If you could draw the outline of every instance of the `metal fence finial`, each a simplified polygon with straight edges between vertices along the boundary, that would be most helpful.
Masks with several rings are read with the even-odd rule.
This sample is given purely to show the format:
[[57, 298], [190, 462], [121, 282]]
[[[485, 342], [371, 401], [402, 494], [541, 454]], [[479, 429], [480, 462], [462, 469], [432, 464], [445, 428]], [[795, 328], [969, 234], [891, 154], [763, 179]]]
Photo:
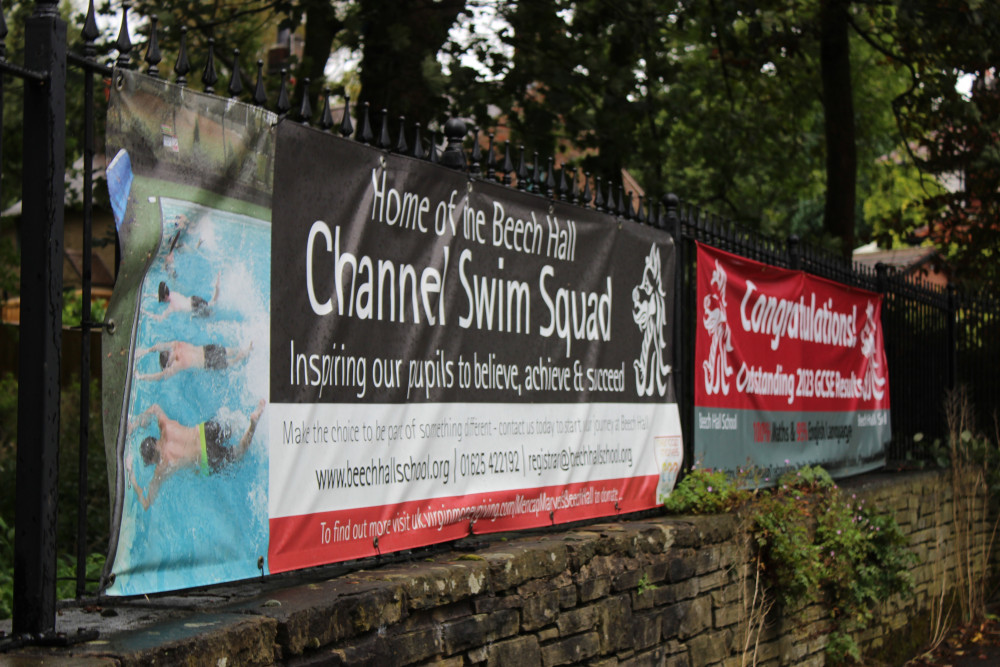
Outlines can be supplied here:
[[471, 162], [470, 173], [474, 176], [479, 176], [481, 172], [482, 153], [479, 141], [479, 127], [473, 127], [473, 146], [471, 156]]
[[412, 153], [412, 157], [419, 159], [425, 159], [426, 155], [422, 143], [422, 126], [418, 121], [415, 125], [414, 143]]
[[436, 164], [439, 162], [438, 150], [437, 149], [437, 130], [432, 130], [428, 159], [431, 163]]
[[381, 117], [381, 124], [377, 146], [378, 148], [386, 150], [390, 148], [391, 142], [388, 127], [388, 113], [386, 108], [382, 108], [380, 113]]
[[288, 69], [282, 68], [280, 72], [280, 84], [278, 96], [276, 104], [276, 109], [279, 115], [283, 116], [287, 115], [291, 108], [291, 104], [288, 92]]
[[266, 106], [267, 96], [264, 83], [263, 64], [263, 59], [258, 59], [256, 62], [256, 67], [257, 71], [253, 99], [254, 104], [260, 107]]
[[466, 156], [462, 147], [462, 142], [467, 132], [467, 127], [464, 121], [458, 118], [450, 118], [445, 124], [445, 134], [447, 142], [445, 149], [441, 156], [440, 163], [445, 166], [450, 168], [464, 170], [467, 168]]
[[513, 171], [513, 163], [511, 155], [510, 142], [509, 140], [505, 142], [503, 163], [501, 169], [501, 183], [508, 186], [510, 182], [510, 176]]
[[228, 92], [231, 98], [238, 98], [243, 89], [240, 70], [239, 59], [240, 50], [234, 47], [233, 52], [233, 61], [230, 82], [228, 88]]
[[324, 87], [322, 91], [323, 101], [323, 106], [321, 110], [320, 121], [320, 128], [325, 131], [329, 131], [334, 125], [330, 103], [330, 96], [331, 92], [328, 87]]
[[161, 62], [162, 58], [158, 42], [158, 33], [157, 29], [158, 21], [158, 16], [154, 14], [150, 16], [150, 34], [145, 55], [145, 60], [148, 65], [147, 72], [150, 76], [157, 77], [159, 76], [158, 64]]
[[496, 181], [496, 158], [494, 142], [494, 134], [489, 132], [488, 137], [487, 167], [486, 176], [488, 180]]
[[187, 83], [187, 75], [191, 70], [187, 52], [187, 33], [188, 29], [185, 25], [180, 28], [180, 38], [178, 55], [175, 63], [174, 70], [176, 77], [175, 81], [179, 86], [184, 87]]
[[582, 203], [584, 208], [589, 208], [591, 203], [592, 195], [590, 185], [591, 173], [584, 171], [584, 188], [582, 196]]
[[214, 45], [215, 41], [214, 38], [208, 38], [208, 55], [206, 65], [202, 75], [203, 89], [205, 93], [214, 94], [214, 87], [218, 80], [215, 66]]
[[603, 212], [606, 204], [603, 193], [602, 180], [600, 176], [595, 176], [595, 195], [594, 206], [596, 210]]
[[355, 140], [367, 145], [372, 143], [374, 137], [371, 129], [370, 114], [370, 106], [369, 102], [365, 102], [362, 108], [362, 112], [357, 131], [355, 135]]
[[[96, 22], [96, 12], [93, 0], [89, 0], [87, 12], [83, 28], [81, 31], [81, 36], [84, 42], [84, 54], [91, 58], [96, 52], [94, 43], [100, 34]], [[7, 26], [0, 11], [0, 42], [7, 36]]]
[[556, 196], [555, 190], [556, 184], [554, 176], [554, 158], [549, 156], [547, 163], [547, 167], [545, 184], [546, 190], [545, 194], [553, 198]]
[[340, 126], [340, 133], [343, 138], [346, 138], [352, 134], [354, 130], [350, 114], [350, 97], [345, 95], [345, 100], [344, 109]]
[[122, 15], [120, 29], [115, 45], [119, 53], [119, 56], [116, 62], [117, 67], [126, 69], [130, 67], [130, 53], [132, 49], [132, 44], [129, 32], [127, 20], [127, 13], [131, 3], [125, 2], [122, 6]]
[[517, 189], [522, 190], [527, 190], [527, 167], [525, 159], [525, 149], [524, 145], [519, 145], [519, 162], [517, 172]]
[[539, 160], [539, 153], [536, 151], [533, 152], [533, 161], [532, 176], [529, 182], [529, 189], [534, 192], [539, 193], [541, 192], [544, 180], [541, 171]]
[[311, 81], [309, 77], [303, 78], [302, 96], [298, 114], [300, 122], [305, 125], [309, 125], [312, 115], [312, 109], [309, 97], [309, 92]]
[[560, 175], [558, 183], [558, 198], [562, 201], [568, 201], [568, 191], [569, 187], [566, 176], [566, 167], [565, 164], [560, 170]]
[[409, 149], [405, 136], [405, 117], [401, 115], [399, 118], [399, 130], [395, 148], [395, 152], [402, 155], [405, 155]]

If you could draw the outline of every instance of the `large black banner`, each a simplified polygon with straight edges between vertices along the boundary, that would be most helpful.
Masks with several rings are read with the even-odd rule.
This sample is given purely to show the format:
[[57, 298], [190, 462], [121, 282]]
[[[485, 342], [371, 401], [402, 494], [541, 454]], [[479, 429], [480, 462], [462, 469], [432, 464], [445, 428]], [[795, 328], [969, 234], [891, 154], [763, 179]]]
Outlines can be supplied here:
[[[372, 552], [372, 547], [405, 548], [468, 532], [468, 519], [487, 515], [496, 530], [653, 507], [672, 484], [682, 448], [671, 373], [674, 254], [671, 237], [653, 228], [480, 180], [440, 166], [385, 152], [286, 121], [278, 127], [272, 234], [271, 401], [271, 571]], [[411, 515], [426, 517], [432, 507], [448, 511], [431, 536]], [[556, 518], [538, 509], [562, 493], [577, 497], [548, 508], [565, 509]], [[535, 505], [506, 505], [518, 498], [532, 498]], [[396, 528], [371, 535], [379, 524]]]

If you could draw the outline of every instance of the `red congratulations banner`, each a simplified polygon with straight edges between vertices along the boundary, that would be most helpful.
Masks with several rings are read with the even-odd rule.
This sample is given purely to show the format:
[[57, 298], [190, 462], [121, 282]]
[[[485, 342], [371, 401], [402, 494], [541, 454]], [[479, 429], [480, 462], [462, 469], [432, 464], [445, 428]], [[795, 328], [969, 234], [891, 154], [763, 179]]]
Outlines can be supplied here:
[[697, 257], [698, 321], [696, 331], [695, 390], [695, 457], [705, 466], [734, 469], [751, 463], [769, 470], [808, 464], [822, 464], [837, 474], [852, 474], [880, 466], [884, 461], [884, 444], [890, 437], [888, 376], [881, 323], [882, 296], [806, 274], [770, 266], [699, 244]]

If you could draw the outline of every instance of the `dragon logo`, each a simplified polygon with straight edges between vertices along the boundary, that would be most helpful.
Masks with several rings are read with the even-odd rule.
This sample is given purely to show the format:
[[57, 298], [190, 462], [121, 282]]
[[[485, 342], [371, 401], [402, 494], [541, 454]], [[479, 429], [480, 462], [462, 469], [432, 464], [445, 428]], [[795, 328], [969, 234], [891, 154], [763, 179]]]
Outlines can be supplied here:
[[726, 274], [717, 261], [709, 284], [715, 286], [714, 292], [705, 296], [703, 303], [704, 314], [703, 325], [711, 338], [708, 359], [703, 361], [703, 367], [706, 393], [710, 395], [720, 393], [727, 396], [730, 388], [728, 377], [733, 375], [734, 369], [729, 363], [728, 353], [732, 351], [731, 332], [726, 314], [726, 301], [725, 290], [727, 279]]
[[633, 318], [643, 335], [643, 339], [639, 358], [633, 362], [636, 374], [636, 389], [639, 396], [652, 396], [655, 389], [660, 397], [665, 397], [667, 388], [667, 380], [672, 368], [663, 360], [666, 350], [665, 331], [667, 320], [665, 293], [661, 273], [661, 262], [659, 250], [654, 244], [646, 258], [641, 283], [634, 288], [632, 293], [633, 305]]
[[880, 370], [881, 365], [875, 350], [877, 326], [874, 316], [874, 305], [869, 301], [866, 308], [866, 322], [860, 335], [861, 347], [862, 354], [868, 361], [866, 370], [862, 385], [862, 395], [867, 401], [872, 395], [879, 400], [883, 398], [886, 380]]

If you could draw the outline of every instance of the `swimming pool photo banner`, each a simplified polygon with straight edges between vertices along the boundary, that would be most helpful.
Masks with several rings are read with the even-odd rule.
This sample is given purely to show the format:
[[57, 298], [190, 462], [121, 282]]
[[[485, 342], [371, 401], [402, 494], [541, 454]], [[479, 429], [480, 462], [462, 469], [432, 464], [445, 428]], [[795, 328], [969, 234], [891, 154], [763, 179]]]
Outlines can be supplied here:
[[891, 438], [888, 377], [881, 320], [882, 297], [878, 294], [847, 286], [810, 275], [749, 260], [699, 243], [697, 250], [697, 297], [701, 312], [695, 339], [695, 389], [694, 442], [697, 465], [734, 471], [753, 465], [766, 483], [786, 470], [808, 465], [822, 465], [835, 476], [856, 474], [884, 466], [886, 444]]
[[187, 90], [134, 72], [116, 72], [108, 116], [109, 187], [122, 247], [122, 263], [103, 340], [106, 449], [114, 483], [113, 534], [105, 579], [108, 595], [134, 595], [186, 588], [414, 548], [467, 536], [612, 515], [654, 507], [672, 490], [683, 452], [671, 367], [674, 245], [664, 231], [480, 180], [436, 164], [387, 152], [280, 119], [265, 110]]

